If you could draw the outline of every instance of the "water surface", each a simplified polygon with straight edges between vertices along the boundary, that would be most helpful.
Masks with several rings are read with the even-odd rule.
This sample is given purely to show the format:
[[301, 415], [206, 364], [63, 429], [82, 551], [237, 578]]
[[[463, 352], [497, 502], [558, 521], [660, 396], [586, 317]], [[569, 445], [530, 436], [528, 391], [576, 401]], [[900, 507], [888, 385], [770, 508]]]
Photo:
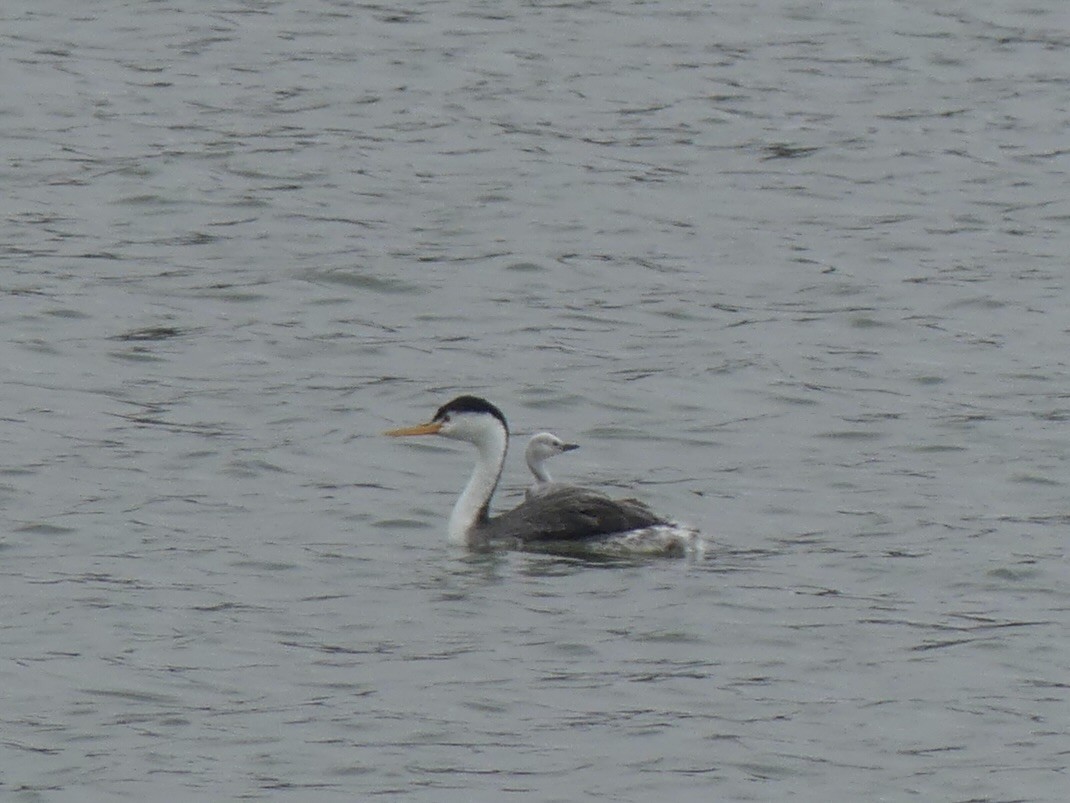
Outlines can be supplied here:
[[[0, 559], [0, 798], [23, 801], [140, 799], [449, 800], [1063, 800], [1070, 738], [1067, 684], [1068, 285], [1068, 19], [1062, 3], [805, 3], [472, 3], [449, 0], [398, 7], [323, 2], [218, 4], [186, 11], [164, 4], [6, 4], [0, 15], [4, 75], [0, 311], [4, 329]], [[420, 421], [459, 392], [481, 393], [503, 408], [520, 437], [548, 428], [583, 447], [555, 463], [555, 476], [634, 496], [703, 530], [709, 546], [703, 561], [594, 562], [520, 553], [464, 554], [445, 545], [445, 520], [473, 457], [455, 444], [393, 442], [381, 430]], [[516, 502], [529, 480], [514, 448], [497, 503]]]

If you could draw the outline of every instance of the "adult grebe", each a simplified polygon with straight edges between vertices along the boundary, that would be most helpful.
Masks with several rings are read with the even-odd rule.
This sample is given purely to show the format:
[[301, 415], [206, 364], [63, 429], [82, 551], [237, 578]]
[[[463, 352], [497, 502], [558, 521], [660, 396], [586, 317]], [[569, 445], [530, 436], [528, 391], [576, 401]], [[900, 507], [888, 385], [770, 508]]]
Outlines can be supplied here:
[[547, 432], [541, 432], [531, 437], [525, 452], [526, 463], [535, 477], [535, 483], [526, 490], [526, 498], [530, 498], [562, 486], [558, 483], [554, 483], [545, 465], [546, 461], [556, 455], [579, 448], [578, 444], [564, 442], [554, 434]]
[[498, 516], [490, 517], [490, 502], [500, 478], [508, 445], [508, 425], [501, 411], [485, 399], [464, 394], [441, 406], [429, 423], [385, 432], [390, 436], [438, 435], [471, 443], [477, 448], [478, 458], [474, 471], [454, 507], [449, 520], [448, 537], [451, 542], [472, 547], [483, 546], [494, 541], [508, 541], [524, 547], [624, 553], [683, 555], [696, 543], [697, 531], [675, 525], [653, 513], [642, 503], [633, 499], [616, 500], [592, 490], [571, 486], [551, 489]]

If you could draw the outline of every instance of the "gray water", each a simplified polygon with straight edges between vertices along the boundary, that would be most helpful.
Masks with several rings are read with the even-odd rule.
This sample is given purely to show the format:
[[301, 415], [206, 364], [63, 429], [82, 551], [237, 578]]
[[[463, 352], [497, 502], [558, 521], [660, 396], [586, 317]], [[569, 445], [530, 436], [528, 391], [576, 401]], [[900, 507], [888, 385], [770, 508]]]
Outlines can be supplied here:
[[[45, 3], [8, 0], [0, 11], [2, 418], [0, 577], [0, 799], [16, 801], [249, 799], [458, 801], [843, 800], [1064, 801], [1070, 745], [1067, 531], [1070, 292], [1070, 7], [1062, 0], [1029, 2], [411, 2]], [[704, 532], [708, 551], [701, 560], [590, 561], [512, 552], [471, 555], [446, 546], [445, 521], [473, 457], [457, 444], [383, 439], [382, 429], [420, 422], [459, 392], [481, 393], [503, 407], [519, 437], [547, 428], [583, 447], [555, 461], [555, 477], [634, 496]], [[511, 451], [497, 505], [516, 502], [528, 481], [518, 448]]]

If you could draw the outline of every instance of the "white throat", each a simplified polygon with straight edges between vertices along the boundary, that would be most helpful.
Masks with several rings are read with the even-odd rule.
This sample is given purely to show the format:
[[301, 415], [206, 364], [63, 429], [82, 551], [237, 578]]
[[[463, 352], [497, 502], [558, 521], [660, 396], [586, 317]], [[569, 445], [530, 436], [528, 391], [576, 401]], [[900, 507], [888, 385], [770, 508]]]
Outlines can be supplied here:
[[536, 479], [540, 484], [553, 482], [545, 466], [544, 460], [530, 451], [527, 455], [527, 464], [529, 468], [534, 475]]
[[478, 544], [480, 540], [479, 527], [489, 515], [489, 505], [502, 471], [508, 443], [508, 437], [503, 427], [493, 426], [485, 429], [472, 441], [478, 452], [477, 463], [450, 516], [448, 528], [448, 538], [451, 543], [470, 546]]

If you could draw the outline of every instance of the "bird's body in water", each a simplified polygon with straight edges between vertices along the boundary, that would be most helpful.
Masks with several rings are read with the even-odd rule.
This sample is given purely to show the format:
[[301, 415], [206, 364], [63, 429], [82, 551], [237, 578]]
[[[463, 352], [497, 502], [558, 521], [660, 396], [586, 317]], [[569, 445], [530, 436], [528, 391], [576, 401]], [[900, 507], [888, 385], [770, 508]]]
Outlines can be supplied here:
[[526, 490], [526, 498], [530, 500], [535, 496], [543, 494], [551, 490], [561, 488], [562, 484], [553, 481], [545, 465], [547, 460], [556, 455], [579, 448], [578, 444], [564, 442], [554, 434], [547, 432], [542, 432], [535, 435], [530, 439], [525, 452], [525, 459], [528, 466], [535, 478], [535, 482]]
[[555, 487], [526, 500], [516, 507], [498, 516], [490, 516], [490, 503], [500, 478], [508, 445], [508, 425], [501, 411], [485, 399], [465, 394], [441, 406], [429, 423], [385, 432], [391, 436], [437, 435], [474, 444], [478, 454], [476, 465], [450, 516], [448, 530], [450, 542], [471, 547], [480, 547], [497, 542], [511, 543], [530, 549], [593, 551], [614, 554], [647, 554], [684, 555], [696, 544], [697, 532], [678, 526], [652, 512], [645, 504], [633, 499], [613, 499], [597, 491], [573, 486]]

